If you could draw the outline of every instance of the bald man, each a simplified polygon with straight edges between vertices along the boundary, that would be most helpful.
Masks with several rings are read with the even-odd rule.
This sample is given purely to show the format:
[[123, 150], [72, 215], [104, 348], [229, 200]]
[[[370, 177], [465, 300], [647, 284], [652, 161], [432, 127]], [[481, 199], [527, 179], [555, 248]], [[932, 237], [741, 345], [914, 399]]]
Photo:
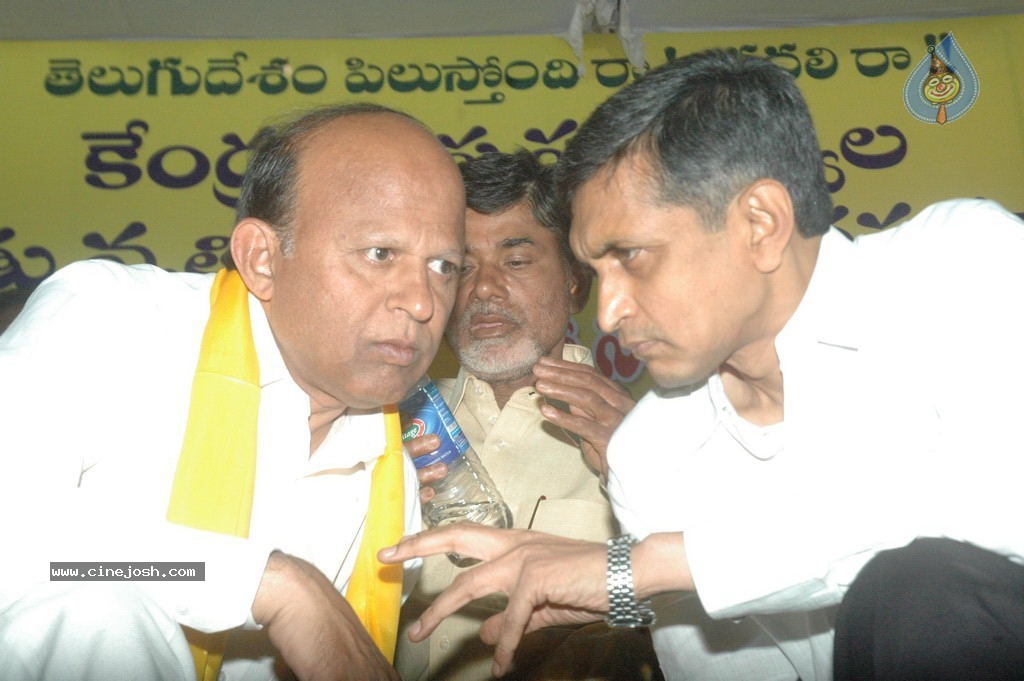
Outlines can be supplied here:
[[[0, 678], [14, 679], [79, 678], [193, 679], [196, 671], [181, 626], [202, 632], [230, 632], [221, 678], [274, 678], [288, 668], [300, 679], [385, 679], [398, 677], [344, 596], [356, 561], [374, 487], [370, 481], [385, 449], [385, 420], [380, 405], [398, 401], [425, 372], [438, 347], [455, 297], [464, 246], [464, 193], [456, 165], [430, 132], [410, 117], [377, 106], [356, 105], [319, 109], [259, 133], [253, 141], [230, 247], [236, 273], [213, 276], [94, 261], [67, 266], [41, 285], [14, 326], [0, 340], [0, 374], [5, 377], [0, 406], [0, 430], [4, 435], [0, 510], [22, 521], [4, 531], [6, 558], [0, 569]], [[167, 521], [176, 500], [172, 485], [197, 415], [189, 406], [200, 391], [198, 366], [217, 354], [235, 359], [250, 340], [255, 360], [258, 410], [221, 402], [212, 407], [212, 434], [229, 442], [248, 430], [255, 433], [250, 520], [235, 537]], [[49, 561], [195, 561], [205, 563], [205, 581], [48, 582]], [[395, 471], [404, 479], [404, 507], [385, 508], [407, 532], [419, 529], [416, 476], [405, 456]], [[208, 344], [226, 287], [237, 280], [239, 322], [219, 319], [236, 335]], [[242, 472], [232, 467], [216, 497]]]

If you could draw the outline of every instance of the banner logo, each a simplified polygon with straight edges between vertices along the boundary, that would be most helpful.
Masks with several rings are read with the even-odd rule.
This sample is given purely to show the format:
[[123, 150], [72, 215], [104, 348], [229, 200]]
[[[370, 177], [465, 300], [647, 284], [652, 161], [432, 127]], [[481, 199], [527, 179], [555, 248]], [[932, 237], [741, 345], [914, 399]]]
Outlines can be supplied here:
[[926, 123], [943, 125], [953, 121], [967, 113], [977, 100], [980, 89], [979, 79], [973, 67], [950, 32], [936, 45], [928, 47], [928, 53], [909, 75], [904, 87], [904, 102], [907, 109], [914, 117]]

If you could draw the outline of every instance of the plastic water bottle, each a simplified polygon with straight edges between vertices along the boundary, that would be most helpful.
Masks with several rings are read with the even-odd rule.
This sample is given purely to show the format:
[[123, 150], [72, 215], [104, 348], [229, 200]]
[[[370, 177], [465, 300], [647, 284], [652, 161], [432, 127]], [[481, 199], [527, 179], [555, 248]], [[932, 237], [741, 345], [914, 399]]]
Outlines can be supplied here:
[[[512, 515], [435, 385], [428, 377], [424, 377], [399, 405], [404, 441], [432, 433], [438, 435], [442, 443], [435, 452], [413, 459], [415, 466], [421, 468], [440, 461], [447, 465], [449, 473], [442, 479], [431, 484], [436, 495], [422, 507], [425, 524], [432, 527], [467, 521], [499, 528], [512, 527]], [[450, 554], [449, 558], [458, 566], [471, 565], [477, 561]]]

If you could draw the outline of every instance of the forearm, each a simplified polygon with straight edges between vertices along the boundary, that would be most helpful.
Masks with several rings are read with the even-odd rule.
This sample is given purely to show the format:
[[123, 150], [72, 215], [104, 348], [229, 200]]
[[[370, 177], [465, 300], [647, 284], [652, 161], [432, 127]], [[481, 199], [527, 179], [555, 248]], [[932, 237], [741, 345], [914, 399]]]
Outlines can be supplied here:
[[396, 673], [381, 653], [349, 605], [327, 578], [313, 565], [301, 559], [279, 552], [272, 552], [252, 606], [253, 619], [264, 625], [270, 639], [298, 679], [397, 679]]
[[660, 593], [695, 589], [687, 558], [683, 533], [653, 533], [633, 546], [631, 558], [635, 593], [638, 599], [645, 599]]
[[278, 551], [274, 551], [269, 555], [266, 566], [252, 605], [252, 617], [255, 622], [261, 625], [268, 625], [279, 614], [281, 606], [287, 596], [286, 592], [294, 578], [290, 573], [295, 570], [294, 561], [290, 560], [286, 555]]

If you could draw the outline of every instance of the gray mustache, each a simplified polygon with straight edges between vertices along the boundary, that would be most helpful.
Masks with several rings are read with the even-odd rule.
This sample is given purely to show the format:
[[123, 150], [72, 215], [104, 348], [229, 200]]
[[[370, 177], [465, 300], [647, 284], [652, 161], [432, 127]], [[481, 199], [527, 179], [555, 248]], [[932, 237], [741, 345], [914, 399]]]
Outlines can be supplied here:
[[459, 326], [461, 327], [469, 324], [471, 318], [475, 315], [488, 315], [501, 317], [513, 323], [521, 324], [522, 320], [502, 307], [498, 305], [484, 301], [475, 301], [467, 306], [460, 319]]

